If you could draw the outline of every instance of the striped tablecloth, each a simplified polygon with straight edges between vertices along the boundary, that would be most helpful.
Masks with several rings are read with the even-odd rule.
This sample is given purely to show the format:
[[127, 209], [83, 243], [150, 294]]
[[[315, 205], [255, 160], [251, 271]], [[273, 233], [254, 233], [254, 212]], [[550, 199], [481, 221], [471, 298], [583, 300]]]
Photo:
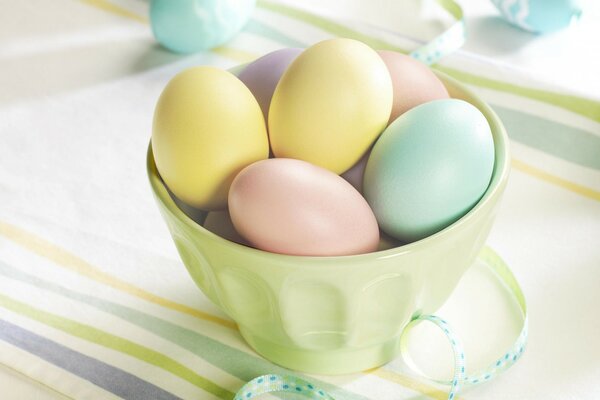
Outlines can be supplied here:
[[[320, 12], [338, 17], [324, 17], [276, 0], [260, 0], [255, 15], [242, 34], [226, 46], [207, 53], [185, 56], [168, 53], [153, 42], [148, 26], [146, 1], [58, 0], [51, 3], [29, 0], [2, 4], [0, 11], [0, 365], [0, 398], [33, 398], [18, 393], [19, 382], [37, 382], [38, 398], [125, 399], [229, 399], [245, 382], [260, 374], [286, 372], [259, 357], [244, 343], [233, 322], [202, 295], [187, 276], [154, 203], [145, 174], [144, 161], [155, 100], [170, 77], [186, 67], [201, 64], [229, 67], [281, 47], [307, 45], [326, 38], [340, 36], [359, 39], [376, 48], [408, 51], [441, 26], [434, 17], [419, 31], [413, 15], [391, 30], [373, 27], [373, 15], [360, 15], [358, 1], [323, 8]], [[435, 67], [464, 82], [491, 103], [507, 127], [513, 151], [512, 176], [489, 245], [505, 257], [521, 281], [529, 303], [530, 339], [525, 355], [515, 367], [495, 381], [460, 393], [464, 399], [592, 399], [600, 396], [600, 78], [582, 83], [579, 74], [594, 76], [576, 62], [564, 63], [557, 52], [547, 59], [571, 69], [549, 76], [547, 71], [560, 71], [549, 61], [547, 69], [526, 57], [546, 57], [534, 42], [545, 41], [518, 32], [496, 20], [472, 19], [476, 35], [465, 48]], [[510, 344], [519, 328], [514, 318], [516, 307], [482, 267], [474, 265], [440, 313], [454, 324], [464, 342], [471, 367], [483, 366]], [[444, 389], [412, 377], [399, 360], [384, 367], [351, 376], [310, 376], [339, 400], [445, 398]], [[451, 356], [442, 339], [426, 329], [414, 342], [415, 358], [429, 371], [444, 372]], [[600, 30], [588, 49], [597, 55]], [[568, 54], [568, 41], [554, 38]], [[317, 11], [317, 1], [307, 1], [304, 5]], [[486, 42], [482, 26], [494, 34]], [[348, 22], [353, 15], [367, 23]]]

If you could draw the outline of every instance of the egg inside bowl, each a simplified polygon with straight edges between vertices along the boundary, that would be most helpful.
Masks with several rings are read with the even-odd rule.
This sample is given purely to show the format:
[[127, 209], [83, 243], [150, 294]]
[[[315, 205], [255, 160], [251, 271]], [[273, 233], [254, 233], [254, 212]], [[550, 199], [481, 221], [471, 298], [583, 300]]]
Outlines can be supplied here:
[[475, 260], [489, 233], [508, 179], [510, 164], [508, 137], [500, 120], [490, 107], [461, 84], [441, 73], [436, 72], [452, 97], [469, 102], [481, 111], [490, 125], [494, 143], [495, 161], [491, 181], [484, 195], [468, 213], [446, 228], [423, 239], [398, 247], [361, 255], [326, 257], [293, 256], [266, 252], [225, 239], [209, 231], [186, 215], [174, 202], [158, 173], [150, 145], [147, 156], [147, 172], [155, 198], [184, 264], [196, 284], [209, 299], [224, 310], [237, 324], [242, 335], [252, 348], [270, 361], [290, 369], [319, 374], [340, 374], [357, 372], [386, 364], [398, 355], [400, 334], [412, 317], [424, 313], [434, 313], [448, 298], [464, 273]]

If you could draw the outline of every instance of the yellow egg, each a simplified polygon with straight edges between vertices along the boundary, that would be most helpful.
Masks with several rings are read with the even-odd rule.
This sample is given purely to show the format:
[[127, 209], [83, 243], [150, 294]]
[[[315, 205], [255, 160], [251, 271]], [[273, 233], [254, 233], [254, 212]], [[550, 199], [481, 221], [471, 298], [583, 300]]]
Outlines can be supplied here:
[[331, 39], [316, 44], [301, 53], [290, 65], [282, 77], [275, 90], [270, 107], [268, 121], [271, 146], [275, 156], [300, 159], [328, 169], [338, 174], [343, 173], [357, 162], [384, 129], [390, 116], [393, 99], [392, 81], [385, 64], [375, 51], [363, 43], [349, 39]]
[[265, 122], [259, 105], [249, 90], [237, 77], [226, 71], [211, 67], [202, 66], [188, 69], [175, 76], [164, 89], [159, 99], [155, 110], [152, 137], [152, 147], [157, 168], [166, 185], [179, 199], [192, 206], [207, 210], [222, 209], [226, 207], [229, 187], [236, 174], [246, 166], [256, 161], [268, 158], [269, 148]]

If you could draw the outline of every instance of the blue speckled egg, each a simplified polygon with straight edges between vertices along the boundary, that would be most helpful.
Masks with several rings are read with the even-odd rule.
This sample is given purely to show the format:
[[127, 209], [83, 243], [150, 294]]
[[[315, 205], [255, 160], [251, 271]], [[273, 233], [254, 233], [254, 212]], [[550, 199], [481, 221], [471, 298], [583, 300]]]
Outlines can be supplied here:
[[188, 53], [200, 51], [216, 47], [225, 43], [241, 30], [249, 19], [255, 6], [255, 0], [152, 0], [150, 7], [150, 19], [153, 33], [157, 41], [170, 50], [181, 53]]
[[444, 99], [426, 103], [409, 110], [388, 126], [376, 143], [367, 162], [364, 178], [364, 194], [374, 213], [382, 230], [400, 240], [410, 242], [426, 237], [448, 226], [463, 216], [475, 205], [485, 192], [491, 179], [494, 162], [494, 148], [493, 139], [488, 122], [478, 109], [465, 101], [454, 99]]
[[502, 14], [505, 19], [512, 24], [525, 30], [538, 33], [546, 33], [556, 31], [568, 27], [572, 21], [578, 19], [581, 14], [580, 0], [491, 0]]

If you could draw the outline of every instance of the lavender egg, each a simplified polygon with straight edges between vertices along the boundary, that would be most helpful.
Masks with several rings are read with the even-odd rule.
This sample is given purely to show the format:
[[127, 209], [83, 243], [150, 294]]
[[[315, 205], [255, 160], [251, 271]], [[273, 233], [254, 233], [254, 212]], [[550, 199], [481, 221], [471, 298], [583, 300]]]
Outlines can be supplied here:
[[341, 177], [351, 184], [358, 192], [363, 193], [363, 179], [364, 173], [371, 150], [370, 148], [355, 165], [341, 175]]
[[269, 53], [257, 59], [249, 64], [238, 74], [238, 78], [248, 87], [258, 102], [263, 112], [266, 121], [267, 120], [270, 103], [276, 87], [281, 77], [289, 65], [303, 50], [299, 48], [284, 48]]

